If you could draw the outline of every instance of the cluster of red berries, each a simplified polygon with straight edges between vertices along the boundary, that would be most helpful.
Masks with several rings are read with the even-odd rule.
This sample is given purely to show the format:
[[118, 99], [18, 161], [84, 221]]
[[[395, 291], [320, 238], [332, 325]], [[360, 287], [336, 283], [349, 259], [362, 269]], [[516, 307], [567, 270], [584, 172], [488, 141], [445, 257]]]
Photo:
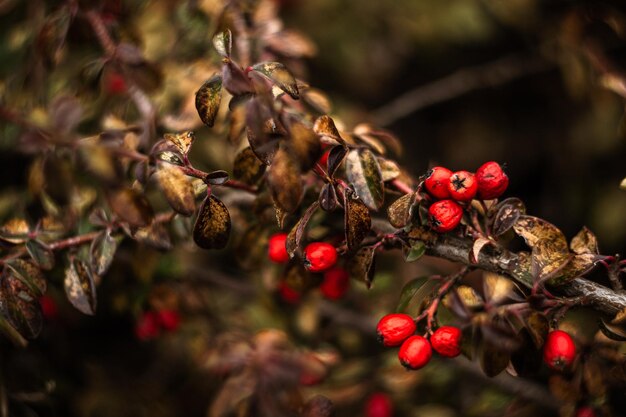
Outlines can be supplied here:
[[139, 340], [146, 341], [156, 338], [160, 335], [162, 331], [171, 332], [177, 330], [180, 324], [180, 316], [178, 312], [174, 310], [162, 310], [145, 312], [140, 316], [135, 325], [135, 335]]
[[463, 214], [463, 210], [459, 202], [469, 202], [477, 196], [483, 200], [489, 200], [497, 198], [503, 194], [509, 183], [508, 177], [498, 162], [491, 161], [484, 164], [474, 173], [462, 171], [453, 172], [444, 167], [434, 167], [428, 172], [424, 182], [424, 186], [430, 195], [438, 200], [429, 207], [429, 214], [432, 226], [437, 231], [443, 233], [448, 232], [457, 227], [461, 220]]
[[[304, 248], [304, 266], [308, 271], [316, 273], [323, 273], [323, 280], [320, 286], [320, 290], [325, 297], [334, 300], [342, 298], [348, 290], [350, 281], [348, 272], [344, 269], [336, 266], [338, 255], [334, 246], [325, 242], [312, 242]], [[289, 255], [286, 248], [287, 233], [276, 233], [270, 237], [268, 244], [268, 256], [271, 261], [275, 263], [283, 264], [289, 262]], [[283, 282], [279, 287], [280, 294], [284, 300], [290, 303], [295, 303], [299, 301], [301, 294]]]
[[425, 366], [430, 361], [433, 349], [441, 356], [451, 358], [458, 356], [461, 352], [461, 342], [462, 334], [460, 329], [452, 326], [441, 326], [430, 336], [430, 340], [422, 336], [414, 334], [417, 327], [412, 317], [406, 314], [395, 313], [384, 316], [379, 322], [377, 326], [378, 337], [384, 346], [391, 347], [400, 346], [398, 356], [402, 365], [409, 369], [416, 370]]

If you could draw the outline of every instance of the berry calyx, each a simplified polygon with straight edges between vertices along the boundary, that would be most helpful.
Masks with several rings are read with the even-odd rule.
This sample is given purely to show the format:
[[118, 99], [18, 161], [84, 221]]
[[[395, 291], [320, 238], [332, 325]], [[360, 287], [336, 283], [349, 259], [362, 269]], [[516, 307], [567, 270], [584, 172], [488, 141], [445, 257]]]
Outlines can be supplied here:
[[275, 263], [286, 263], [289, 259], [289, 255], [286, 248], [287, 233], [276, 233], [269, 238], [268, 245], [268, 256], [271, 261]]
[[416, 325], [412, 317], [406, 314], [398, 313], [385, 315], [379, 322], [377, 328], [378, 340], [385, 346], [389, 347], [394, 346], [398, 346], [416, 331]]
[[408, 369], [415, 370], [422, 368], [429, 362], [432, 356], [432, 349], [428, 340], [422, 336], [414, 335], [405, 340], [403, 344], [401, 345], [398, 356], [401, 363], [404, 366]]
[[450, 178], [449, 189], [451, 198], [458, 201], [471, 201], [475, 196], [478, 189], [478, 185], [474, 174], [467, 171], [459, 171], [452, 174]]
[[393, 413], [393, 405], [390, 398], [387, 394], [380, 392], [375, 392], [370, 395], [367, 400], [365, 408], [365, 413], [366, 417], [392, 417]]
[[431, 225], [435, 231], [442, 233], [448, 232], [456, 228], [460, 222], [463, 214], [463, 210], [459, 204], [452, 200], [441, 200], [432, 204], [429, 208], [429, 216]]
[[544, 345], [543, 356], [544, 362], [552, 369], [561, 371], [569, 367], [574, 361], [576, 354], [576, 347], [570, 335], [564, 331], [558, 330], [554, 330], [548, 334]]
[[165, 330], [169, 332], [175, 331], [179, 326], [181, 321], [180, 316], [178, 312], [174, 310], [170, 310], [164, 309], [166, 310], [160, 310], [156, 312], [157, 321], [160, 327]]
[[336, 300], [343, 297], [349, 288], [350, 280], [348, 272], [344, 268], [335, 267], [324, 272], [324, 276], [323, 281], [320, 286], [320, 290], [325, 297], [332, 300]]
[[429, 170], [424, 181], [424, 185], [429, 194], [438, 199], [446, 199], [450, 198], [450, 193], [449, 189], [450, 185], [450, 178], [452, 174], [452, 171], [444, 167], [437, 166]]
[[451, 326], [442, 326], [435, 331], [430, 338], [430, 342], [433, 348], [439, 355], [452, 358], [458, 356], [461, 352], [461, 342], [462, 334], [459, 328]]
[[304, 253], [305, 258], [304, 265], [306, 269], [312, 272], [322, 272], [332, 267], [336, 264], [338, 255], [334, 246], [325, 242], [313, 242], [306, 246]]
[[500, 197], [508, 187], [509, 179], [499, 163], [491, 161], [482, 165], [476, 172], [475, 176], [478, 188], [478, 194], [481, 199], [486, 200], [494, 199]]
[[158, 317], [156, 313], [152, 311], [149, 311], [142, 314], [137, 321], [135, 327], [135, 335], [139, 340], [144, 341], [150, 340], [155, 338], [159, 336], [161, 328], [160, 326]]

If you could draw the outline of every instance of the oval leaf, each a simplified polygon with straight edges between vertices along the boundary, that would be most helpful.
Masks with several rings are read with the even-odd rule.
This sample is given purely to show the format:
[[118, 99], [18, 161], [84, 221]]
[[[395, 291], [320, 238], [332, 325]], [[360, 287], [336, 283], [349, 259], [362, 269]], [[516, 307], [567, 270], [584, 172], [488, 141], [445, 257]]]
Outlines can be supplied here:
[[132, 188], [124, 188], [111, 191], [107, 193], [107, 197], [109, 204], [114, 212], [122, 221], [127, 222], [130, 226], [135, 227], [147, 226], [152, 220], [154, 215], [152, 207], [146, 197], [138, 191]]
[[267, 77], [277, 86], [295, 100], [299, 98], [299, 93], [296, 80], [283, 64], [278, 62], [263, 62], [255, 65], [251, 68]]
[[525, 213], [525, 207], [522, 201], [516, 198], [509, 198], [497, 204], [496, 210], [496, 214], [491, 227], [492, 234], [497, 237], [500, 236], [510, 230], [517, 221], [521, 215]]
[[281, 146], [274, 157], [272, 164], [269, 168], [267, 179], [273, 199], [276, 205], [284, 211], [288, 213], [293, 213], [298, 207], [302, 199], [304, 191], [302, 181], [300, 175], [300, 167], [287, 146]]
[[350, 190], [346, 190], [344, 203], [345, 211], [344, 222], [346, 243], [349, 251], [356, 249], [364, 238], [369, 233], [371, 226], [371, 218], [369, 210], [362, 201], [354, 196]]
[[403, 255], [406, 262], [413, 262], [421, 258], [425, 254], [426, 250], [426, 246], [423, 241], [411, 239], [410, 242], [412, 243], [409, 245], [403, 246]]
[[232, 35], [230, 30], [227, 29], [213, 37], [213, 44], [218, 53], [223, 57], [226, 58], [230, 57], [232, 48]]
[[402, 228], [411, 223], [413, 215], [413, 210], [416, 200], [416, 193], [410, 193], [402, 196], [393, 202], [387, 209], [387, 216], [390, 223], [393, 227]]
[[66, 295], [71, 304], [78, 310], [87, 315], [94, 315], [97, 303], [94, 276], [92, 271], [88, 264], [83, 261], [73, 257], [71, 258], [68, 266], [65, 271], [64, 287]]
[[330, 212], [336, 209], [339, 203], [337, 193], [333, 184], [328, 183], [323, 186], [318, 199], [321, 207], [324, 211]]
[[196, 93], [195, 105], [200, 118], [204, 124], [210, 127], [213, 127], [220, 105], [222, 96], [222, 77], [219, 75], [215, 75], [205, 82]]
[[225, 247], [228, 242], [231, 228], [231, 219], [227, 208], [217, 197], [210, 195], [204, 201], [198, 215], [193, 231], [193, 239], [198, 246], [204, 249], [221, 249]]
[[205, 180], [208, 183], [212, 185], [221, 185], [225, 183], [229, 180], [229, 176], [227, 172], [222, 170], [217, 170], [211, 172], [206, 175]]
[[348, 270], [351, 277], [365, 282], [368, 289], [370, 288], [373, 282], [375, 269], [375, 252], [376, 248], [373, 246], [366, 246], [359, 249], [355, 254], [348, 262]]
[[175, 146], [178, 151], [183, 155], [187, 155], [195, 139], [195, 135], [193, 131], [181, 132], [183, 133], [171, 134], [168, 133], [164, 134], [164, 139]]
[[30, 287], [25, 284], [23, 277], [18, 277], [14, 269], [5, 268], [1, 277], [0, 286], [0, 313], [7, 319], [10, 326], [2, 329], [10, 333], [12, 328], [25, 338], [32, 339], [36, 338], [42, 329], [43, 321], [40, 306], [38, 300], [39, 295], [37, 295], [31, 291]]
[[55, 260], [52, 250], [45, 243], [38, 240], [31, 240], [25, 243], [26, 248], [29, 254], [33, 260], [41, 269], [48, 270], [53, 269]]
[[350, 182], [354, 187], [359, 198], [364, 202], [366, 206], [375, 211], [381, 208], [384, 201], [384, 186], [380, 169], [378, 162], [374, 154], [368, 149], [356, 149], [349, 152], [346, 159], [346, 174]]
[[93, 271], [99, 276], [104, 275], [110, 267], [117, 249], [117, 241], [112, 236], [109, 230], [105, 230], [96, 237], [92, 242], [90, 248], [90, 263]]
[[261, 179], [265, 171], [265, 165], [257, 157], [250, 147], [247, 147], [240, 152], [239, 152], [235, 158], [233, 170], [233, 174], [234, 178], [247, 184], [254, 185]]
[[570, 243], [570, 247], [573, 252], [580, 255], [585, 254], [599, 254], [598, 242], [596, 237], [587, 227], [583, 227], [574, 238], [573, 237]]
[[411, 305], [413, 300], [415, 300], [415, 304], [421, 304], [422, 299], [432, 290], [433, 286], [429, 286], [428, 291], [420, 291], [429, 280], [429, 277], [418, 277], [407, 282], [403, 287], [401, 291], [398, 303], [396, 308], [396, 312], [401, 313], [406, 313]]
[[315, 202], [310, 205], [302, 216], [296, 224], [291, 230], [288, 235], [286, 242], [286, 248], [288, 253], [290, 257], [294, 257], [294, 256], [301, 248], [301, 244], [307, 224], [319, 206], [319, 202]]
[[175, 211], [183, 215], [188, 216], [192, 215], [195, 211], [195, 198], [194, 189], [191, 180], [177, 166], [165, 163], [158, 164], [158, 169], [155, 174], [159, 187], [168, 203]]

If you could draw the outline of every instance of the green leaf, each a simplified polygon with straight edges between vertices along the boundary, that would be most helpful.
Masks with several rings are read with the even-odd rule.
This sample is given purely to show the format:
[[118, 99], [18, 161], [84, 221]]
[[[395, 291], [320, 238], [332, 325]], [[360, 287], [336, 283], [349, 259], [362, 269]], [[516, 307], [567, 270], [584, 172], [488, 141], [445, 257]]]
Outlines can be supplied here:
[[426, 247], [423, 241], [417, 240], [411, 240], [410, 246], [403, 246], [403, 254], [406, 262], [413, 262], [417, 260], [423, 256], [426, 251]]
[[299, 98], [299, 93], [296, 80], [283, 64], [278, 62], [262, 62], [253, 66], [252, 69], [262, 74], [267, 77], [277, 86], [295, 100]]
[[217, 197], [210, 195], [204, 201], [198, 215], [193, 231], [193, 239], [198, 246], [204, 249], [221, 249], [225, 247], [229, 239], [231, 227], [231, 219], [227, 207]]
[[232, 35], [230, 30], [226, 28], [226, 30], [216, 35], [213, 39], [213, 44], [218, 53], [223, 57], [226, 58], [230, 57], [232, 48]]
[[44, 242], [34, 239], [36, 240], [29, 240], [25, 245], [27, 250], [29, 254], [33, 260], [41, 269], [48, 270], [53, 269], [55, 260], [52, 250]]
[[215, 75], [205, 82], [196, 93], [195, 104], [199, 116], [203, 123], [209, 127], [213, 127], [220, 106], [222, 95], [222, 77], [219, 75]]
[[96, 275], [101, 276], [107, 272], [113, 260], [117, 247], [117, 241], [112, 236], [109, 230], [105, 230], [96, 237], [92, 242], [90, 248], [90, 264]]
[[350, 182], [354, 187], [359, 198], [372, 210], [376, 211], [381, 208], [384, 202], [384, 186], [380, 169], [378, 162], [374, 154], [367, 148], [350, 150], [346, 159], [346, 174]]
[[91, 315], [95, 314], [97, 302], [94, 275], [91, 269], [87, 263], [75, 257], [71, 257], [68, 266], [65, 271], [64, 286], [66, 295], [71, 304], [78, 310], [84, 314]]
[[[411, 302], [415, 299], [417, 304], [421, 302], [420, 298], [422, 298], [427, 294], [424, 294], [428, 291], [420, 291], [429, 280], [429, 276], [415, 278], [409, 281], [404, 285], [401, 291], [398, 303], [396, 308], [396, 312], [401, 313], [407, 312]], [[429, 286], [429, 291], [433, 286]]]

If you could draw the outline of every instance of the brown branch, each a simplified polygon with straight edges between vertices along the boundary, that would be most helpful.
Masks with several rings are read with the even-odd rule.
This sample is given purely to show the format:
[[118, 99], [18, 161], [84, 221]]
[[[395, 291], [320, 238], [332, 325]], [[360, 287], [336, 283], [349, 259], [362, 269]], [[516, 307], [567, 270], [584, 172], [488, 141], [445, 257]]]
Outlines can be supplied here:
[[525, 76], [542, 72], [549, 69], [553, 66], [536, 56], [518, 55], [511, 55], [483, 65], [463, 68], [449, 75], [430, 83], [416, 88], [407, 92], [372, 112], [374, 122], [380, 126], [387, 126], [398, 120], [426, 107], [455, 98], [475, 90], [502, 85], [514, 80]]

